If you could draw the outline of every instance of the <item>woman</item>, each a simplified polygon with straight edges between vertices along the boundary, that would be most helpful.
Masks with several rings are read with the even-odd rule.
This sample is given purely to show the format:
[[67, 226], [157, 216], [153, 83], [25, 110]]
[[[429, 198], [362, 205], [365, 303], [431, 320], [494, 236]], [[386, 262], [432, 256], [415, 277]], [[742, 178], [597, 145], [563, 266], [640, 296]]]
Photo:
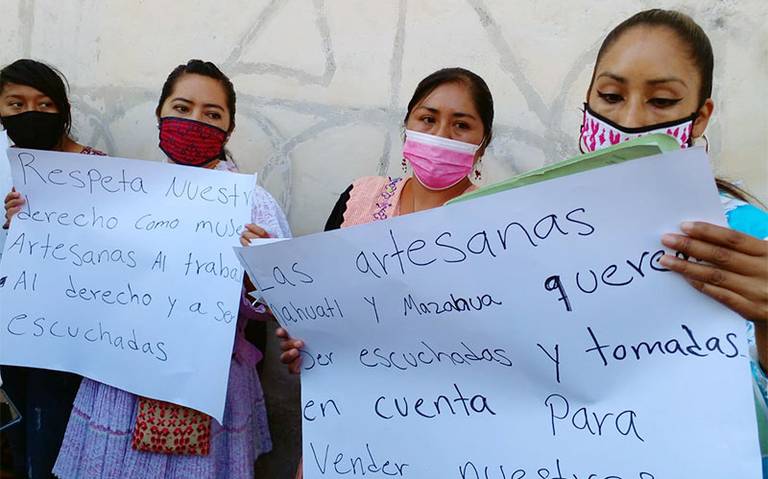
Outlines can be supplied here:
[[[62, 447], [54, 469], [56, 475], [63, 478], [229, 478], [253, 478], [255, 458], [271, 449], [263, 395], [256, 370], [261, 353], [243, 338], [248, 319], [266, 319], [244, 299], [242, 299], [230, 369], [223, 425], [209, 419], [210, 429], [196, 440], [194, 449], [153, 451], [151, 434], [141, 428], [158, 410], [173, 411], [199, 418], [202, 414], [181, 407], [137, 397], [129, 393], [85, 378], [77, 395]], [[224, 148], [235, 125], [235, 93], [231, 81], [213, 63], [191, 60], [173, 70], [164, 85], [156, 111], [160, 132], [160, 147], [173, 163], [221, 170], [236, 171]], [[247, 226], [261, 237], [288, 237], [290, 233], [284, 214], [266, 191], [257, 187], [254, 193], [253, 224]]]
[[[469, 175], [480, 176], [476, 167], [491, 140], [494, 113], [492, 96], [484, 80], [470, 71], [459, 68], [446, 68], [433, 73], [419, 83], [409, 103], [404, 121], [405, 135], [403, 167], [410, 164], [414, 175], [406, 178], [364, 177], [356, 180], [340, 197], [328, 219], [325, 229], [329, 230], [372, 222], [438, 207], [450, 200], [474, 189]], [[285, 329], [279, 328], [276, 333], [281, 339], [281, 361], [288, 364], [291, 372], [298, 375], [301, 364], [299, 349], [304, 346], [303, 341], [291, 339]], [[246, 232], [243, 236], [247, 241], [253, 233]], [[302, 477], [301, 465], [297, 477]]]
[[[100, 151], [77, 143], [71, 136], [71, 108], [63, 75], [48, 65], [30, 59], [20, 59], [0, 70], [0, 120], [10, 140], [15, 147], [97, 155], [105, 155]], [[2, 366], [4, 387], [21, 412], [24, 421], [8, 430], [8, 435], [13, 451], [15, 475], [19, 478], [36, 478], [49, 477], [61, 443], [76, 392], [81, 378], [70, 373], [24, 367]], [[3, 228], [9, 228], [12, 216], [20, 210], [24, 202], [20, 192], [12, 191], [5, 198], [6, 213]]]
[[[679, 12], [655, 9], [641, 12], [626, 20], [609, 33], [599, 51], [587, 97], [580, 141], [582, 151], [593, 151], [614, 142], [653, 132], [671, 133], [684, 148], [703, 136], [715, 105], [711, 97], [713, 78], [713, 52], [707, 35], [690, 17]], [[760, 240], [768, 238], [768, 213], [749, 203], [749, 196], [729, 183], [717, 180], [730, 229], [701, 222], [683, 223], [682, 234], [666, 234], [661, 239], [665, 246], [702, 260], [704, 264], [685, 261], [670, 255], [662, 256], [661, 263], [666, 267], [681, 274], [693, 287], [722, 303], [748, 320], [753, 325], [758, 357], [752, 368], [757, 384], [757, 398], [765, 476], [768, 477], [768, 433], [765, 429], [768, 382], [763, 371], [768, 365], [768, 242]], [[601, 143], [600, 138], [609, 139]]]

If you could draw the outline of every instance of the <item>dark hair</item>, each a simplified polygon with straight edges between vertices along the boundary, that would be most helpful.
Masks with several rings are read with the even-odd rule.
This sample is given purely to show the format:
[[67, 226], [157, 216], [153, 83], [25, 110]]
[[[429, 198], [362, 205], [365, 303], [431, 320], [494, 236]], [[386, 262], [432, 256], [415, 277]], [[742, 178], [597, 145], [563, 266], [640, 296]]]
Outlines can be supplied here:
[[236, 96], [234, 87], [231, 81], [214, 63], [197, 59], [191, 59], [185, 64], [178, 65], [168, 76], [163, 86], [156, 110], [156, 115], [160, 117], [160, 112], [164, 103], [171, 94], [179, 78], [185, 74], [196, 74], [208, 77], [219, 81], [224, 88], [227, 99], [227, 105], [230, 116], [230, 124], [229, 129], [230, 133], [235, 128]]
[[650, 9], [638, 13], [627, 19], [614, 28], [605, 38], [598, 52], [589, 91], [591, 91], [594, 81], [594, 77], [599, 63], [606, 50], [616, 42], [625, 32], [634, 27], [644, 26], [651, 27], [665, 27], [673, 31], [687, 48], [690, 56], [697, 68], [700, 75], [701, 83], [699, 94], [699, 106], [703, 105], [706, 100], [711, 97], [713, 81], [714, 55], [710, 41], [703, 29], [688, 15], [674, 10]]
[[424, 78], [418, 85], [409, 103], [404, 122], [407, 122], [411, 112], [419, 103], [437, 88], [446, 83], [459, 83], [465, 85], [469, 90], [484, 128], [485, 135], [482, 147], [486, 146], [491, 142], [494, 111], [492, 95], [486, 83], [480, 76], [466, 69], [456, 67], [454, 68], [445, 68], [437, 71]]
[[68, 97], [68, 87], [65, 76], [56, 69], [41, 62], [29, 59], [19, 59], [0, 70], [0, 92], [10, 83], [32, 87], [49, 97], [55, 104], [59, 112], [64, 118], [64, 133], [69, 136], [71, 128], [71, 107]]

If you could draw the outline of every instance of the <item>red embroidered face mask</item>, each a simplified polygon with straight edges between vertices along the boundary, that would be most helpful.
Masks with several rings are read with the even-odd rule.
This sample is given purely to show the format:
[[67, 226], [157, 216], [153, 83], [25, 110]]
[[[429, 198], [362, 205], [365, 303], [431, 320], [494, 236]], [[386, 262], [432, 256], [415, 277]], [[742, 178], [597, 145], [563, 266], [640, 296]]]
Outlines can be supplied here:
[[188, 119], [173, 117], [165, 117], [160, 119], [159, 144], [160, 149], [172, 160], [176, 163], [191, 166], [202, 166], [220, 158], [228, 135], [226, 131], [206, 123]]

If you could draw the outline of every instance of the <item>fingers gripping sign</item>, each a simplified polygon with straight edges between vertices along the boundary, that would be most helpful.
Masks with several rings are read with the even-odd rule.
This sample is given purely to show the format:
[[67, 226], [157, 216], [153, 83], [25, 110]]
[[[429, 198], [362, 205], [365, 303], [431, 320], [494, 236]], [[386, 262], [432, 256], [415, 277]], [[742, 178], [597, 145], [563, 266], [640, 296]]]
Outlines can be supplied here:
[[279, 328], [276, 330], [276, 334], [280, 340], [280, 345], [282, 352], [280, 359], [282, 363], [287, 365], [291, 374], [300, 374], [302, 365], [301, 350], [304, 346], [304, 341], [293, 339], [284, 328]]
[[700, 262], [687, 261], [670, 255], [664, 255], [660, 261], [665, 267], [682, 275], [692, 286], [728, 307], [748, 320], [765, 325], [768, 324], [768, 242], [753, 237], [737, 231], [703, 222], [686, 222], [681, 225], [682, 234], [667, 234], [662, 237], [662, 244], [687, 256], [697, 258]]
[[271, 237], [267, 231], [260, 227], [254, 224], [246, 224], [245, 228], [241, 234], [240, 238], [240, 242], [243, 247], [246, 247], [250, 245], [251, 240], [256, 239], [266, 239]]
[[20, 211], [25, 202], [25, 201], [21, 194], [13, 188], [12, 191], [7, 194], [4, 201], [5, 213], [5, 221], [3, 225], [3, 229], [8, 229], [12, 218]]

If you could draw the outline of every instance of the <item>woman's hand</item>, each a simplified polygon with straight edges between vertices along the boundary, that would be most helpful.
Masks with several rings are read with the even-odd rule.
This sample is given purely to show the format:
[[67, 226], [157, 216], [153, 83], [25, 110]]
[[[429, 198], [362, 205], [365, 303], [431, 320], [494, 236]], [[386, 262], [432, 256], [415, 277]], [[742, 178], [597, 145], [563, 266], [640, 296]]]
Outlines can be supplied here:
[[[240, 242], [243, 247], [249, 246], [252, 239], [261, 238], [269, 238], [270, 234], [262, 228], [254, 224], [246, 224], [244, 229], [240, 237]], [[248, 293], [256, 289], [246, 273], [244, 276], [244, 285]]]
[[14, 187], [11, 192], [6, 195], [4, 204], [5, 210], [5, 218], [6, 220], [3, 226], [6, 230], [10, 225], [12, 217], [20, 211], [25, 201], [19, 192], [16, 192]]
[[288, 365], [289, 371], [293, 374], [300, 374], [301, 368], [301, 358], [300, 349], [304, 347], [304, 342], [300, 340], [292, 339], [286, 330], [282, 328], [278, 328], [276, 331], [276, 335], [280, 338], [280, 347], [283, 352], [280, 357], [281, 362]]
[[252, 239], [265, 238], [270, 238], [270, 234], [262, 228], [254, 224], [246, 224], [245, 228], [241, 234], [240, 238], [240, 242], [243, 247], [247, 247]]
[[684, 260], [668, 255], [661, 256], [660, 263], [665, 267], [682, 275], [695, 288], [725, 305], [759, 327], [768, 327], [768, 242], [764, 241], [734, 230], [702, 222], [685, 223], [680, 226], [684, 235], [674, 234], [667, 234], [662, 237], [662, 243], [668, 247], [702, 261], [704, 264]]

